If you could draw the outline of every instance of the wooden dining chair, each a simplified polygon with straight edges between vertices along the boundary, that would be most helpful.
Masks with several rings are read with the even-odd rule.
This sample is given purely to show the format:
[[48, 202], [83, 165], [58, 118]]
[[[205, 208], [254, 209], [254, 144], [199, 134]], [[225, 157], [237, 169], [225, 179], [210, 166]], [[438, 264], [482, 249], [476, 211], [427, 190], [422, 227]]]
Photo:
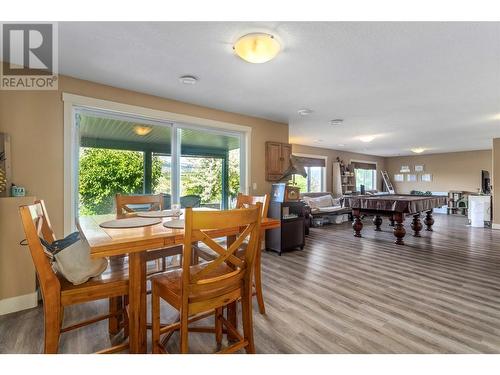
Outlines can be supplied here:
[[[265, 306], [264, 302], [262, 289], [261, 266], [261, 258], [262, 254], [261, 243], [264, 236], [263, 231], [260, 231], [259, 246], [257, 250], [255, 262], [255, 271], [254, 276], [255, 288], [255, 292], [258, 303], [260, 313], [265, 315]], [[237, 197], [236, 208], [240, 208], [253, 206], [260, 202], [262, 205], [262, 217], [267, 218], [270, 201], [270, 197], [268, 193], [262, 196], [256, 196], [246, 195], [239, 193]]]
[[116, 194], [115, 198], [117, 218], [124, 218], [136, 213], [137, 213], [138, 209], [132, 206], [146, 206], [141, 211], [152, 211], [159, 210], [163, 209], [163, 202], [164, 200], [161, 194], [130, 195]]
[[[53, 242], [55, 238], [43, 201], [37, 201], [34, 205], [21, 206], [19, 209], [26, 238], [35, 267], [42, 294], [44, 309], [44, 354], [57, 353], [59, 344], [60, 334], [72, 330], [106, 319], [113, 319], [122, 318], [125, 337], [127, 336], [127, 321], [125, 309], [98, 316], [66, 327], [62, 327], [65, 306], [121, 296], [127, 296], [129, 287], [128, 282], [128, 271], [122, 267], [109, 267], [100, 277], [95, 277], [80, 285], [73, 285], [58, 274], [54, 273], [48, 257], [45, 253], [40, 239], [40, 235], [49, 243]], [[128, 347], [128, 343], [123, 343], [98, 352], [102, 353], [112, 353], [124, 350]]]
[[[152, 335], [153, 353], [167, 352], [160, 341], [161, 334], [167, 334], [167, 341], [173, 331], [180, 330], [180, 353], [188, 353], [188, 331], [215, 333], [217, 347], [221, 346], [224, 327], [226, 332], [237, 338], [236, 342], [217, 353], [231, 353], [244, 348], [247, 353], [255, 353], [253, 335], [252, 310], [252, 274], [256, 251], [258, 247], [261, 217], [261, 204], [257, 202], [257, 207], [223, 211], [193, 211], [190, 207], [185, 211], [185, 234], [182, 269], [176, 270], [152, 277]], [[192, 243], [202, 242], [218, 254], [213, 261], [192, 266]], [[243, 336], [230, 321], [223, 316], [223, 307], [242, 299]], [[240, 227], [240, 233], [232, 244], [225, 248], [210, 238], [206, 231], [214, 231]], [[162, 327], [160, 323], [160, 299], [164, 300], [180, 312], [180, 318], [178, 322]], [[189, 327], [190, 323], [215, 314], [215, 327]], [[235, 256], [243, 242], [248, 239], [248, 243], [245, 249], [245, 256], [241, 258]]]
[[[261, 265], [261, 242], [264, 237], [262, 232], [260, 232], [259, 246], [256, 253], [254, 278], [255, 288], [255, 293], [258, 303], [259, 311], [261, 314], [265, 314], [265, 306], [262, 288]], [[267, 217], [270, 201], [269, 193], [262, 196], [257, 196], [245, 195], [239, 192], [236, 202], [236, 208], [242, 208], [255, 206], [258, 202], [262, 204], [262, 216], [263, 218]], [[197, 247], [197, 255], [204, 260], [209, 261], [213, 259], [216, 253], [205, 247]], [[241, 257], [245, 253], [240, 250], [236, 255]]]
[[[163, 210], [164, 198], [162, 194], [152, 195], [128, 195], [116, 194], [116, 206], [117, 218], [125, 218], [137, 214], [137, 209], [134, 209], [134, 206], [146, 206], [147, 211]], [[147, 252], [146, 255], [146, 261], [153, 261], [157, 262], [157, 268], [153, 270], [148, 270], [148, 276], [160, 272], [166, 271], [166, 258], [182, 254], [182, 246], [176, 246], [163, 249], [159, 249]], [[161, 267], [159, 266], [159, 262], [161, 262]]]

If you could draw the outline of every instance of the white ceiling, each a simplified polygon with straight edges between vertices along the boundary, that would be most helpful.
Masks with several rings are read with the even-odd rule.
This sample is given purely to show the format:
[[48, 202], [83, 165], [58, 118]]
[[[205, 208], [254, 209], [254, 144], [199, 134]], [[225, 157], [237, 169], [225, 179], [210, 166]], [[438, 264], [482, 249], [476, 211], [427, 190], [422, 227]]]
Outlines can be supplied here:
[[[220, 109], [290, 123], [290, 140], [294, 143], [386, 156], [411, 154], [410, 148], [423, 147], [431, 153], [491, 148], [491, 138], [500, 136], [500, 23], [440, 23], [286, 22], [264, 23], [192, 22], [136, 23], [109, 22], [105, 23], [59, 23], [60, 73], [105, 84]], [[282, 42], [283, 50], [274, 61], [263, 64], [249, 64], [234, 56], [231, 46], [239, 36], [256, 31], [273, 33]], [[199, 77], [199, 83], [191, 87], [181, 84], [177, 78], [187, 74]], [[306, 117], [300, 117], [296, 111], [301, 108], [309, 108], [315, 112]], [[343, 118], [345, 123], [339, 127], [329, 125], [328, 120]], [[376, 135], [372, 143], [364, 143], [357, 138], [366, 135]]]

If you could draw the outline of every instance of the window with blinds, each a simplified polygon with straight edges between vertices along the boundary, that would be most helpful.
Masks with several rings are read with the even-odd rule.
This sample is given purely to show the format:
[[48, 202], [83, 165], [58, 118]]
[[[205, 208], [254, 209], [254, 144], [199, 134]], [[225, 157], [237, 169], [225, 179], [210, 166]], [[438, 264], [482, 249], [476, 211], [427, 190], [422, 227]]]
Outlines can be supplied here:
[[326, 162], [324, 158], [318, 158], [308, 157], [293, 155], [296, 163], [300, 163], [304, 168], [307, 174], [307, 177], [303, 177], [298, 175], [295, 178], [295, 182], [299, 187], [301, 192], [320, 192], [325, 190], [324, 184], [325, 182], [325, 172]]

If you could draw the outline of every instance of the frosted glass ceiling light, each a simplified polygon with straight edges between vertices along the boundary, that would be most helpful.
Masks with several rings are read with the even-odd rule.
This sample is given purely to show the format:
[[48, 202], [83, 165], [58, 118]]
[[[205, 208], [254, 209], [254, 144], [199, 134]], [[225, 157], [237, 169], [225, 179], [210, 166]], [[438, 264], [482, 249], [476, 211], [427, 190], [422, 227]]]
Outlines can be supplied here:
[[281, 48], [279, 43], [272, 35], [263, 33], [252, 33], [243, 36], [234, 44], [233, 48], [236, 54], [245, 61], [252, 63], [264, 63], [269, 61], [276, 57]]
[[148, 126], [139, 125], [135, 125], [133, 128], [134, 133], [140, 136], [144, 136], [148, 134], [153, 130], [152, 127]]

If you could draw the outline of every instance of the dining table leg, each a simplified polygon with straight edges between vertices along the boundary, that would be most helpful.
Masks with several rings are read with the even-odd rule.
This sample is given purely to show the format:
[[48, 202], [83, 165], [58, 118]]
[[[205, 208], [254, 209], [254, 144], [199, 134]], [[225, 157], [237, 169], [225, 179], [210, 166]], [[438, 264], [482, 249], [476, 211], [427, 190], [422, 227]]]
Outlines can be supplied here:
[[146, 264], [145, 257], [143, 252], [135, 252], [129, 254], [129, 335], [130, 353], [138, 354], [147, 352], [147, 310], [146, 287]]
[[[237, 302], [233, 302], [227, 305], [227, 319], [236, 329], [238, 328], [237, 311]], [[228, 249], [236, 240], [236, 236], [235, 235], [231, 235], [226, 237], [227, 245]], [[228, 332], [228, 340], [238, 340], [238, 338], [234, 335], [232, 333]]]

